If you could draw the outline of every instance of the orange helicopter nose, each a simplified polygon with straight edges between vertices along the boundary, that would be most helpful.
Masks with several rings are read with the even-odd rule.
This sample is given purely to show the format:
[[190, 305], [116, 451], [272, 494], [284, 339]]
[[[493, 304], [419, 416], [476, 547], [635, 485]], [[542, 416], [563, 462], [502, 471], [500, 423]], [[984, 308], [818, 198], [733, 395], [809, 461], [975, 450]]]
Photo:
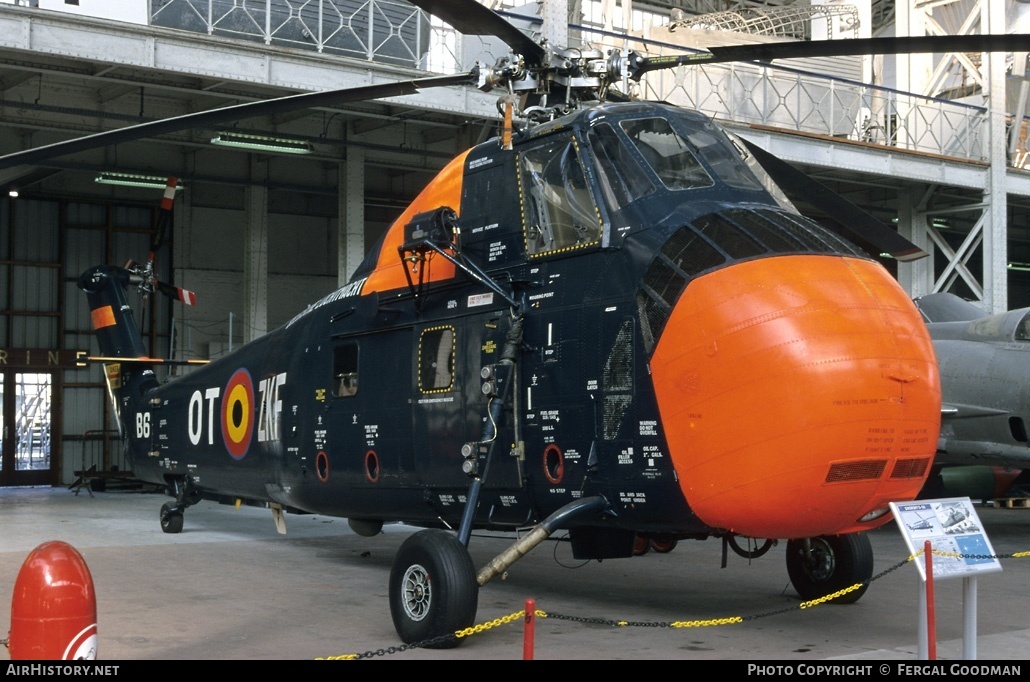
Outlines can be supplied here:
[[670, 315], [651, 360], [652, 374], [672, 459], [684, 497], [702, 522], [753, 538], [798, 538], [865, 530], [886, 523], [890, 515], [859, 521], [865, 514], [886, 508], [889, 502], [914, 499], [925, 481], [935, 453], [940, 423], [941, 392], [935, 353], [927, 330], [913, 303], [894, 279], [879, 265], [853, 257], [796, 255], [745, 262], [704, 275], [689, 283]]

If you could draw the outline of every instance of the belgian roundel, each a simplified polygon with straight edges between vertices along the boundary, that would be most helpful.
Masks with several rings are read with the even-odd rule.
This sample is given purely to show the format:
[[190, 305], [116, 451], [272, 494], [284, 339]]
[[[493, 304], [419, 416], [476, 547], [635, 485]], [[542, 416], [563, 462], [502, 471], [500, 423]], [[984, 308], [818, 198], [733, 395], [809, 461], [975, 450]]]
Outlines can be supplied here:
[[252, 438], [254, 417], [254, 391], [250, 373], [245, 369], [241, 368], [234, 373], [227, 384], [223, 395], [221, 421], [223, 440], [228, 451], [233, 458], [239, 460], [246, 455]]

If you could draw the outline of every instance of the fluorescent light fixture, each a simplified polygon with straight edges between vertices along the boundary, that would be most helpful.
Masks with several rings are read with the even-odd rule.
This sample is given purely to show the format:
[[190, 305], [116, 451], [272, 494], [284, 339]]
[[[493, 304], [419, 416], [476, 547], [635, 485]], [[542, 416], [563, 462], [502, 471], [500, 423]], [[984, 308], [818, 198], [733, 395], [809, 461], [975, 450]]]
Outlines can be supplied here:
[[[166, 187], [168, 181], [167, 177], [136, 174], [132, 174], [111, 172], [102, 172], [95, 179], [95, 183], [114, 185], [162, 189]], [[177, 190], [183, 188], [183, 184], [180, 180], [176, 187]]]
[[9, 197], [14, 198], [18, 198], [19, 194], [18, 190], [14, 189], [10, 189], [12, 190], [9, 190]]
[[221, 132], [211, 139], [211, 144], [261, 151], [297, 154], [310, 154], [313, 150], [312, 145], [302, 140], [268, 136], [247, 134], [232, 132]]
[[[951, 225], [949, 220], [947, 218], [939, 217], [932, 217], [931, 222], [932, 226], [939, 229], [950, 229]], [[895, 217], [890, 220], [893, 225], [899, 225], [899, 219]]]

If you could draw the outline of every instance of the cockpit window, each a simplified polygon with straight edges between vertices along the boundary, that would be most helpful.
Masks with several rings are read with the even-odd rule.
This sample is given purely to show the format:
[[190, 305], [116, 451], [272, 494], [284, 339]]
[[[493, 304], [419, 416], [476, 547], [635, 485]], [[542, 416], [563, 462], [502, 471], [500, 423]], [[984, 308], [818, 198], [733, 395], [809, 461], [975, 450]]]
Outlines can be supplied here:
[[636, 160], [628, 150], [622, 139], [608, 123], [602, 123], [592, 127], [588, 134], [588, 140], [590, 148], [598, 162], [598, 175], [602, 192], [609, 207], [615, 212], [627, 204], [654, 191], [655, 187]]
[[530, 255], [580, 248], [601, 242], [602, 229], [600, 215], [590, 193], [575, 141], [571, 137], [563, 136], [551, 139], [539, 146], [526, 150], [519, 155], [526, 247]]
[[648, 164], [666, 187], [672, 190], [681, 190], [712, 186], [714, 182], [697, 159], [687, 142], [674, 131], [666, 120], [661, 118], [647, 118], [621, 121], [620, 125]]
[[[756, 181], [766, 190], [781, 207], [787, 211], [795, 213], [799, 212], [796, 207], [748, 149], [742, 140], [736, 135], [729, 131], [724, 131], [736, 151], [754, 176]], [[745, 179], [746, 185], [741, 186], [751, 187], [750, 181]], [[743, 177], [742, 172], [738, 172], [738, 176]]]
[[761, 185], [747, 164], [745, 159], [750, 154], [745, 154], [744, 150], [723, 143], [722, 139], [709, 130], [698, 130], [691, 133], [688, 139], [698, 150], [702, 157], [714, 171], [723, 182], [730, 186], [748, 190], [761, 189]]
[[1030, 313], [1026, 313], [1020, 321], [1016, 329], [1015, 340], [1026, 341], [1030, 340]]

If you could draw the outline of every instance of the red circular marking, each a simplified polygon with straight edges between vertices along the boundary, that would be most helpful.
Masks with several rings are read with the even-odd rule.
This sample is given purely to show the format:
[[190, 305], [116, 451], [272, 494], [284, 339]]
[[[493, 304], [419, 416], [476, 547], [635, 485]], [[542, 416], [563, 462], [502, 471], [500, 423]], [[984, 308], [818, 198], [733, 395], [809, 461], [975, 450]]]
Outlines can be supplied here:
[[252, 438], [254, 417], [254, 392], [250, 373], [242, 367], [234, 373], [227, 384], [223, 393], [221, 421], [223, 439], [226, 447], [232, 457], [238, 460], [246, 455]]
[[319, 450], [316, 455], [316, 475], [321, 482], [327, 482], [329, 475], [329, 462], [328, 457], [325, 451]]
[[378, 457], [374, 451], [372, 449], [366, 453], [365, 460], [365, 470], [366, 476], [371, 482], [376, 483], [378, 480], [380, 471]]
[[557, 484], [561, 482], [564, 472], [564, 460], [562, 452], [558, 446], [552, 443], [547, 446], [544, 451], [542, 460], [545, 476], [550, 483]]

